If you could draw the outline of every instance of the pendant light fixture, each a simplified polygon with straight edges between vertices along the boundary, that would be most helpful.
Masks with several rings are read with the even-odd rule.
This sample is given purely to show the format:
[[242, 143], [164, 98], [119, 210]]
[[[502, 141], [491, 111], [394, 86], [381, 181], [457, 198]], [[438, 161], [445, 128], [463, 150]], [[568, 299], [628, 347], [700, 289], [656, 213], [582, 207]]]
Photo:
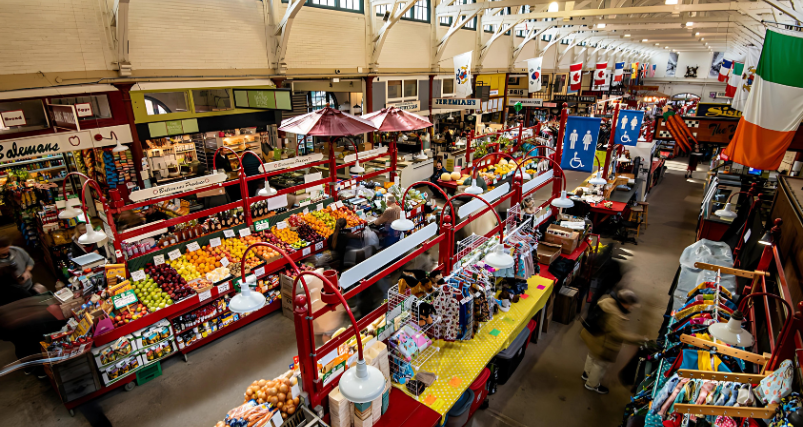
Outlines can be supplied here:
[[117, 153], [127, 151], [130, 149], [126, 146], [121, 144], [115, 133], [116, 132], [111, 131], [110, 134], [110, 138], [112, 138], [116, 141], [116, 145], [112, 150], [112, 152]]
[[264, 295], [259, 292], [251, 291], [251, 285], [256, 283], [256, 275], [250, 275], [246, 277], [244, 282], [241, 281], [240, 292], [233, 297], [229, 303], [229, 309], [231, 312], [243, 314], [255, 311], [261, 308], [265, 305], [266, 299]]
[[267, 178], [266, 177], [264, 187], [259, 190], [257, 194], [260, 197], [268, 197], [273, 196], [277, 194], [277, 190], [271, 187], [269, 182]]
[[482, 188], [477, 185], [477, 181], [476, 178], [472, 178], [472, 185], [465, 190], [466, 193], [470, 194], [479, 195], [483, 193], [483, 192]]
[[102, 241], [107, 239], [106, 233], [102, 230], [94, 230], [94, 229], [89, 218], [87, 216], [87, 225], [86, 229], [87, 231], [78, 238], [78, 242], [83, 245], [93, 244], [98, 243]]
[[553, 200], [549, 203], [553, 206], [559, 208], [570, 208], [574, 206], [574, 202], [567, 197], [567, 191], [563, 190], [560, 197], [552, 199]]
[[734, 219], [738, 216], [734, 206], [731, 202], [727, 202], [724, 208], [718, 210], [714, 212], [715, 215], [723, 219]]
[[65, 220], [68, 219], [72, 219], [78, 217], [82, 212], [74, 207], [79, 205], [70, 205], [70, 201], [75, 199], [65, 199], [66, 204], [66, 208], [59, 213], [57, 218]]
[[485, 256], [484, 261], [487, 264], [496, 269], [505, 269], [513, 267], [514, 263], [514, 260], [512, 256], [504, 250], [504, 245], [500, 243], [489, 253]]
[[708, 329], [712, 337], [727, 344], [742, 347], [750, 347], [753, 343], [753, 336], [741, 327], [744, 317], [742, 311], [736, 310], [732, 314], [727, 323], [723, 322], [711, 324]]

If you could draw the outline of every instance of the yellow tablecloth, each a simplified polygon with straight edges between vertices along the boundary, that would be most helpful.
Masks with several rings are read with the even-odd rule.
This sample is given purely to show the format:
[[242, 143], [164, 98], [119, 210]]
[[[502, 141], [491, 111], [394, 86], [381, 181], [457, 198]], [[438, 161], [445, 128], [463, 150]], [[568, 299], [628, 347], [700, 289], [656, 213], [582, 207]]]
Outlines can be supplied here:
[[[546, 303], [553, 290], [553, 281], [539, 276], [528, 278], [528, 289], [525, 293], [527, 297], [512, 305], [510, 311], [497, 313], [491, 321], [484, 324], [473, 339], [466, 341], [453, 342], [437, 341], [432, 344], [440, 349], [419, 370], [435, 373], [438, 377], [437, 381], [430, 386], [416, 399], [442, 415], [446, 414], [494, 356], [507, 347], [526, 326], [529, 321]], [[414, 398], [417, 398], [409, 393], [405, 385], [392, 384]]]

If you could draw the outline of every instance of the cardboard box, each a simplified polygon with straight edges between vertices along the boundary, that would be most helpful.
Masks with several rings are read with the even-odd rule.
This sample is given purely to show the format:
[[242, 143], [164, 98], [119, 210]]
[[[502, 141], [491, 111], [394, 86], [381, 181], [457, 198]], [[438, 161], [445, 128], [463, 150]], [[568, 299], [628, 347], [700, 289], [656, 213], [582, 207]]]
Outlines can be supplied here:
[[562, 252], [565, 254], [570, 254], [577, 248], [580, 234], [577, 231], [557, 225], [552, 224], [546, 229], [545, 241], [551, 243], [562, 245]]
[[537, 250], [538, 262], [542, 264], [549, 265], [559, 257], [562, 250], [562, 245], [541, 241], [538, 245]]

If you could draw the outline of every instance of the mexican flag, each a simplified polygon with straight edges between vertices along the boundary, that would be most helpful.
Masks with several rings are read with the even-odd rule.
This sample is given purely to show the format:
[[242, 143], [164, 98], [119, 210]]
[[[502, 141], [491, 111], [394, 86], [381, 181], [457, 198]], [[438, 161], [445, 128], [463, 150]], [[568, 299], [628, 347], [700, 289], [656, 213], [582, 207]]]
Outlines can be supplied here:
[[744, 63], [734, 61], [732, 69], [730, 75], [729, 73], [726, 89], [726, 96], [733, 98], [737, 92], [737, 88], [740, 86], [744, 67]]
[[729, 160], [757, 169], [768, 170], [775, 170], [779, 167], [786, 152], [803, 117], [803, 37], [803, 33], [773, 28], [768, 28], [752, 86], [743, 113], [731, 142], [724, 151]]

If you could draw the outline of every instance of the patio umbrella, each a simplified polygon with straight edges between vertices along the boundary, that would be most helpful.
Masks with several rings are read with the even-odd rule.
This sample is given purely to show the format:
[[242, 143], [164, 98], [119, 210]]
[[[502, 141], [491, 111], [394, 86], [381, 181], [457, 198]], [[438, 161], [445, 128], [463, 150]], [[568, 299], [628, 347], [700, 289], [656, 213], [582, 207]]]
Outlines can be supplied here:
[[[377, 126], [377, 130], [381, 132], [404, 132], [423, 129], [432, 126], [431, 122], [423, 117], [413, 113], [393, 107], [389, 107], [370, 113], [366, 114], [361, 117], [372, 122]], [[420, 154], [415, 156], [417, 159], [422, 160], [427, 158], [423, 151], [423, 140], [422, 143], [422, 150]]]
[[351, 136], [375, 131], [377, 129], [376, 125], [372, 122], [356, 116], [345, 113], [327, 106], [327, 107], [302, 115], [283, 120], [279, 130], [290, 133], [312, 136]]

